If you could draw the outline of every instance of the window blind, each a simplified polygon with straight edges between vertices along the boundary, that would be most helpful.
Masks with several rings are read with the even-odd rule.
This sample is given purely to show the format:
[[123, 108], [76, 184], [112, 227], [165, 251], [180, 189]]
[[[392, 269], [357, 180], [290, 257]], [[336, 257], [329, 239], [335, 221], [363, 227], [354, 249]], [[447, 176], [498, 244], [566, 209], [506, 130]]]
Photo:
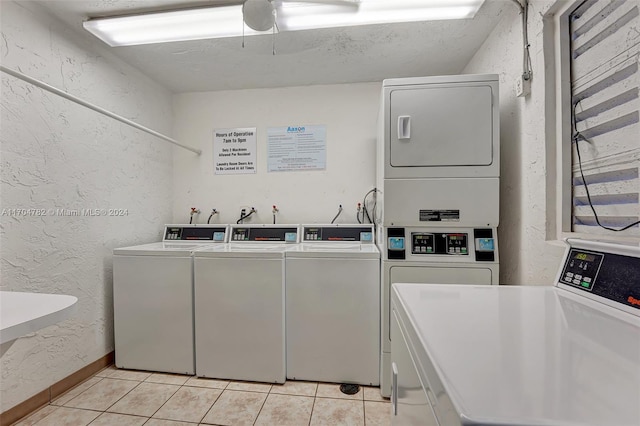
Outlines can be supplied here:
[[[640, 76], [639, 68], [640, 50], [640, 0], [585, 0], [570, 15], [572, 109], [575, 113], [573, 121], [576, 130], [582, 137], [572, 147], [573, 204], [572, 221], [574, 232], [594, 234], [611, 234], [612, 232], [598, 226], [588, 200], [585, 185], [580, 171], [579, 152], [584, 176], [594, 208], [602, 225], [614, 228], [619, 228], [640, 220], [640, 181], [639, 177], [640, 155], [640, 102], [639, 98]], [[627, 236], [640, 236], [640, 227], [637, 225], [619, 234]]]

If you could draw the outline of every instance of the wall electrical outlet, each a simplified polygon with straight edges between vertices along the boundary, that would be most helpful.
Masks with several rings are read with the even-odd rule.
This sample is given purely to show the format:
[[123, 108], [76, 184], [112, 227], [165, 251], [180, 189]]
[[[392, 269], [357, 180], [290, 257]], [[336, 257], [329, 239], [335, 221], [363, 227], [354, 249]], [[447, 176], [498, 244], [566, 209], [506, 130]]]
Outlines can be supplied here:
[[523, 76], [521, 75], [517, 78], [515, 86], [516, 96], [519, 97], [525, 97], [529, 95], [531, 91], [531, 79], [529, 79], [525, 80]]

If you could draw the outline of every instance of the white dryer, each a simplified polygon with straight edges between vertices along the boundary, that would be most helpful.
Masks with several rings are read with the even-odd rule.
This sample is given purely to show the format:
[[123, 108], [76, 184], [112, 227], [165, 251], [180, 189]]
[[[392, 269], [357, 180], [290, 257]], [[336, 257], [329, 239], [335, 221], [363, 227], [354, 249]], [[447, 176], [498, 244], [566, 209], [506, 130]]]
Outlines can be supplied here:
[[115, 361], [116, 367], [123, 368], [186, 374], [194, 374], [193, 287], [193, 251], [205, 245], [221, 247], [226, 239], [227, 225], [166, 225], [162, 242], [114, 249], [113, 264]]
[[447, 228], [425, 227], [393, 227], [379, 228], [379, 242], [382, 260], [381, 275], [381, 337], [380, 390], [382, 395], [388, 398], [391, 394], [391, 340], [390, 323], [392, 284], [396, 283], [445, 284], [468, 284], [499, 285], [499, 264], [496, 228], [451, 227]]
[[640, 248], [577, 240], [570, 240], [554, 285], [518, 286], [477, 286], [394, 284], [392, 303], [392, 357], [393, 369], [392, 424], [403, 425], [604, 425], [637, 426], [640, 421]]
[[499, 101], [498, 75], [485, 74], [479, 75], [436, 76], [415, 78], [388, 79], [383, 82], [379, 121], [376, 201], [381, 207], [380, 224], [384, 226], [425, 226], [446, 228], [453, 226], [482, 226], [497, 227], [499, 222], [499, 178], [500, 174]]
[[373, 225], [303, 225], [302, 230], [302, 243], [286, 254], [286, 290], [287, 378], [295, 380], [304, 380], [371, 385], [379, 385], [380, 275], [380, 254], [374, 243]]
[[282, 383], [286, 380], [285, 367], [285, 251], [298, 242], [298, 225], [232, 225], [230, 235], [230, 242], [224, 250], [205, 249], [194, 252], [195, 297], [196, 375], [203, 377], [276, 383]]

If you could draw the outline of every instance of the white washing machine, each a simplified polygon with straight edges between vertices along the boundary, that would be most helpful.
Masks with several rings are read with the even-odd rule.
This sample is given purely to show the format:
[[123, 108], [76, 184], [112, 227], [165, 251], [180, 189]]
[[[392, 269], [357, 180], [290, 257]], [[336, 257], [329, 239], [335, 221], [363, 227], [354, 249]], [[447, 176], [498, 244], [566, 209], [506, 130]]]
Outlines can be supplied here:
[[230, 233], [230, 242], [223, 251], [207, 248], [194, 252], [196, 363], [196, 375], [203, 377], [276, 383], [282, 383], [286, 380], [285, 363], [285, 251], [298, 242], [298, 225], [232, 225]]
[[371, 385], [379, 385], [380, 289], [380, 254], [374, 243], [373, 225], [303, 225], [301, 233], [302, 243], [286, 254], [286, 297], [287, 379]]
[[473, 286], [394, 284], [393, 300], [392, 357], [395, 384], [392, 399], [392, 424], [403, 425], [620, 425], [635, 426], [640, 424], [640, 249], [635, 247], [574, 240], [569, 243], [554, 286]]
[[391, 287], [392, 283], [470, 284], [499, 285], [499, 264], [496, 228], [468, 228], [460, 227], [440, 228], [418, 227], [388, 227], [379, 229], [379, 241], [382, 259], [381, 276], [381, 340], [380, 389], [382, 396], [387, 397], [391, 396], [391, 335], [390, 331], [391, 317]]
[[115, 361], [116, 367], [123, 368], [186, 374], [194, 374], [193, 279], [193, 251], [205, 245], [219, 247], [223, 246], [226, 239], [227, 225], [166, 225], [162, 242], [114, 249], [113, 264]]

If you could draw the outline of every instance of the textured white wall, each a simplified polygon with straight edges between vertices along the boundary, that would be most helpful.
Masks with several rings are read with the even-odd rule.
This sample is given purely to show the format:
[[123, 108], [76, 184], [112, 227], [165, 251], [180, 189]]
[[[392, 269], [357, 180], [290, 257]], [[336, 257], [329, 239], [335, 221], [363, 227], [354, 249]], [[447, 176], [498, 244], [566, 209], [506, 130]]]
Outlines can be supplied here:
[[[199, 222], [205, 224], [212, 208], [218, 209], [220, 214], [215, 221], [223, 223], [235, 223], [239, 216], [241, 206], [256, 207], [258, 211], [247, 223], [272, 223], [271, 205], [279, 207], [278, 223], [329, 223], [335, 215], [341, 203], [344, 210], [337, 223], [356, 222], [356, 205], [375, 184], [375, 162], [376, 128], [381, 83], [353, 84], [180, 94], [174, 97], [174, 128], [177, 139], [204, 150], [200, 158], [188, 152], [175, 152], [174, 221], [180, 223], [188, 222], [190, 207], [201, 208]], [[326, 171], [267, 172], [266, 133], [268, 126], [315, 125], [326, 125]], [[213, 134], [215, 128], [257, 127], [257, 173], [242, 175], [214, 175], [213, 158]]]
[[500, 75], [501, 145], [501, 190], [499, 235], [501, 268], [500, 284], [552, 284], [563, 252], [563, 246], [555, 241], [547, 241], [547, 209], [555, 207], [547, 205], [547, 187], [545, 183], [546, 176], [555, 165], [547, 163], [545, 131], [545, 88], [542, 14], [546, 13], [555, 1], [530, 1], [529, 18], [529, 38], [534, 77], [530, 97], [518, 99], [515, 94], [515, 83], [522, 70], [522, 34], [521, 17], [516, 6], [506, 11], [505, 16], [464, 70], [465, 73], [496, 73]]
[[[161, 225], [171, 219], [172, 148], [163, 142], [7, 75], [1, 74], [1, 164], [0, 209], [103, 209], [116, 208], [129, 210], [125, 217], [80, 217], [15, 215], [6, 210], [0, 218], [1, 289], [5, 290], [69, 294], [78, 297], [77, 309], [71, 319], [19, 339], [12, 346], [4, 345], [1, 353], [0, 412], [8, 409], [113, 350], [111, 252], [113, 247], [158, 240]], [[3, 65], [16, 69], [162, 132], [172, 132], [171, 94], [130, 67], [113, 58], [95, 42], [85, 39], [28, 3], [1, 1], [1, 60]]]

